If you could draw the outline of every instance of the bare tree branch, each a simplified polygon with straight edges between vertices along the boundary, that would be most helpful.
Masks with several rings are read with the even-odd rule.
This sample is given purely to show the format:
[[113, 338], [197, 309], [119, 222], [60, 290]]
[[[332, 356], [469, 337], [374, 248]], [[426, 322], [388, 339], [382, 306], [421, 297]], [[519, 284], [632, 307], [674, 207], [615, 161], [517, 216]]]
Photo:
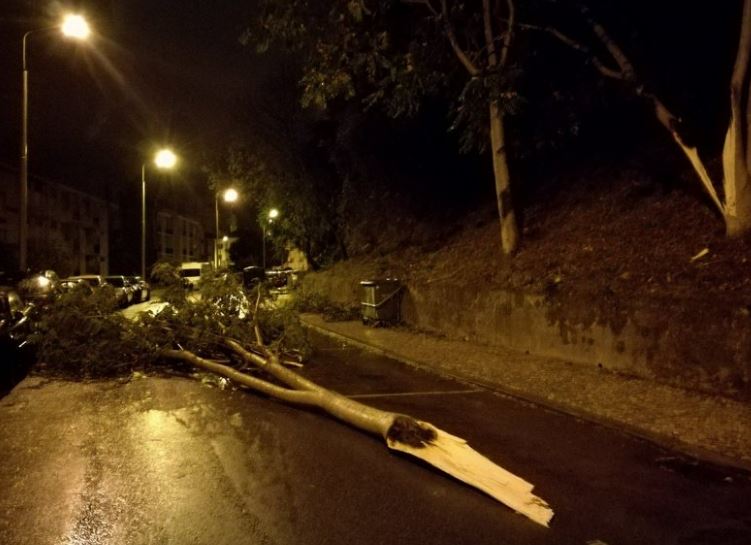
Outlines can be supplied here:
[[636, 81], [636, 73], [633, 66], [623, 51], [610, 36], [602, 25], [591, 16], [588, 8], [581, 3], [578, 8], [585, 19], [592, 29], [594, 33], [605, 47], [619, 66], [624, 80], [631, 81]]
[[491, 69], [496, 67], [497, 63], [495, 40], [492, 27], [490, 8], [490, 0], [482, 0], [483, 18], [483, 28], [485, 40], [485, 46], [487, 49], [488, 64]]
[[480, 73], [480, 71], [461, 47], [456, 38], [454, 30], [449, 18], [448, 9], [446, 0], [441, 0], [441, 17], [448, 40], [457, 57], [472, 77], [477, 77]]
[[618, 66], [618, 70], [608, 67], [585, 45], [566, 35], [556, 28], [548, 26], [541, 26], [523, 23], [516, 23], [519, 28], [541, 31], [548, 33], [569, 47], [588, 56], [591, 62], [600, 73], [607, 77], [627, 82], [633, 89], [635, 93], [651, 102], [657, 119], [663, 127], [667, 129], [676, 143], [692, 165], [707, 193], [721, 214], [725, 215], [726, 207], [720, 199], [714, 184], [696, 148], [687, 144], [679, 132], [680, 121], [655, 94], [645, 91], [645, 85], [640, 81], [632, 64], [625, 53], [615, 42], [601, 24], [592, 17], [587, 7], [580, 4], [579, 9], [595, 35], [604, 46]]
[[508, 61], [510, 46], [512, 42], [516, 15], [515, 5], [513, 0], [506, 0], [508, 15], [508, 22], [506, 31], [503, 35], [503, 40], [499, 64], [502, 68], [505, 67]]
[[589, 62], [603, 75], [611, 79], [626, 80], [624, 75], [621, 71], [609, 67], [592, 52], [590, 48], [570, 37], [554, 27], [517, 22], [516, 26], [523, 29], [544, 32], [549, 34], [567, 46], [583, 54], [588, 56]]
[[227, 377], [240, 384], [262, 393], [296, 405], [309, 406], [320, 406], [319, 392], [291, 390], [240, 372], [230, 367], [199, 356], [187, 350], [170, 350], [162, 350], [163, 357], [181, 360]]

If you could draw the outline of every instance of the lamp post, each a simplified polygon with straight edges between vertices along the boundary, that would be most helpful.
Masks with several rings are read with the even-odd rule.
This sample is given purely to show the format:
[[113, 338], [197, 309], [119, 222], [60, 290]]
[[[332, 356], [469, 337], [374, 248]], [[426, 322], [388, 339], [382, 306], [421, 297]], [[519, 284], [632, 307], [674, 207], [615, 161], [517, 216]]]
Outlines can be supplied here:
[[[218, 191], [215, 195], [215, 230], [214, 253], [214, 265], [216, 271], [219, 267], [219, 250], [218, 252], [219, 244], [219, 195]], [[228, 188], [222, 192], [222, 199], [227, 203], [233, 203], [237, 201], [239, 197], [238, 192], [233, 188]]]
[[[146, 279], [146, 210], [146, 163], [144, 162], [141, 167], [141, 184], [142, 188], [141, 211], [141, 278]], [[164, 170], [168, 170], [173, 168], [177, 162], [177, 156], [169, 149], [165, 148], [158, 151], [154, 157], [154, 163], [157, 168]]]
[[28, 126], [28, 111], [29, 107], [27, 45], [28, 37], [32, 34], [59, 28], [65, 37], [84, 41], [90, 34], [90, 29], [85, 19], [79, 15], [67, 15], [59, 27], [48, 27], [27, 31], [22, 37], [22, 102], [21, 127], [19, 189], [20, 196], [19, 217], [19, 269], [24, 272], [27, 268], [28, 254]]
[[279, 217], [279, 212], [277, 208], [273, 208], [268, 211], [267, 221], [262, 222], [262, 266], [265, 272], [266, 268], [266, 230], [267, 224], [271, 224], [275, 218]]

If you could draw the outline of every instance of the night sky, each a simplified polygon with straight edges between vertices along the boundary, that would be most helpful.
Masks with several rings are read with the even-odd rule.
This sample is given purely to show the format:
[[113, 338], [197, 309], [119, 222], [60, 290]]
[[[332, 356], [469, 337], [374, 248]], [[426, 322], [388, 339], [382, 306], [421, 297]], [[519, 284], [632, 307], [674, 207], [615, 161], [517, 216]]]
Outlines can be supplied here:
[[[118, 192], [137, 195], [140, 166], [156, 145], [171, 144], [182, 157], [178, 182], [206, 188], [202, 167], [223, 154], [231, 132], [248, 119], [238, 106], [260, 78], [259, 69], [265, 61], [238, 40], [254, 13], [252, 0], [94, 0], [74, 2], [55, 0], [2, 0], [0, 20], [0, 161], [15, 166], [18, 162], [20, 113], [21, 39], [23, 32], [56, 24], [65, 5], [86, 15], [97, 36], [87, 44], [70, 43], [55, 32], [35, 34], [29, 40], [30, 88], [30, 172], [118, 199]], [[650, 85], [664, 96], [678, 114], [687, 113], [697, 138], [720, 143], [726, 106], [727, 81], [737, 39], [738, 2], [730, 2], [707, 9], [702, 5], [671, 0], [604, 0], [596, 6], [605, 23], [625, 45]], [[610, 102], [620, 91], [617, 83], [600, 81], [579, 56], [536, 37], [555, 57], [558, 74], [552, 73], [553, 63], [539, 71], [547, 79], [580, 73], [597, 84], [579, 94], [585, 97], [606, 97]], [[595, 129], [591, 142], [639, 142], [626, 125], [633, 118], [662, 138], [647, 112], [623, 110], [622, 119], [610, 119], [597, 109], [592, 118], [606, 120], [607, 137]], [[519, 127], [539, 124], [547, 131], [553, 123], [533, 104], [519, 118]], [[583, 29], [554, 13], [554, 23], [575, 34]], [[444, 129], [445, 113], [436, 114], [435, 132]]]
[[[137, 185], [141, 163], [148, 158], [155, 145], [170, 144], [182, 156], [180, 177], [191, 184], [203, 184], [199, 170], [213, 154], [221, 152], [221, 137], [233, 124], [233, 106], [252, 82], [253, 53], [239, 43], [238, 38], [244, 28], [250, 3], [225, 0], [206, 2], [170, 0], [101, 0], [75, 3], [72, 10], [85, 14], [96, 36], [86, 44], [73, 43], [52, 30], [31, 35], [28, 44], [30, 79], [30, 171], [107, 195], [117, 189], [129, 191]], [[57, 24], [64, 3], [47, 0], [4, 0], [0, 13], [0, 60], [3, 76], [0, 80], [0, 160], [8, 164], [17, 165], [20, 120], [21, 38], [25, 31]]]

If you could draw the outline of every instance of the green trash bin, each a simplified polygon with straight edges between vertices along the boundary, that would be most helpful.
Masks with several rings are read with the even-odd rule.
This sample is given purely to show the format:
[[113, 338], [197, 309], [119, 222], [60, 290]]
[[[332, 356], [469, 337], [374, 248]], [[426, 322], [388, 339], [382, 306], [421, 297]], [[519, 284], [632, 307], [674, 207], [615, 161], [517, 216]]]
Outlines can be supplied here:
[[401, 283], [396, 279], [365, 280], [360, 282], [363, 292], [363, 300], [361, 301], [362, 321], [365, 324], [380, 325], [387, 325], [399, 323], [400, 318], [400, 299], [402, 288]]

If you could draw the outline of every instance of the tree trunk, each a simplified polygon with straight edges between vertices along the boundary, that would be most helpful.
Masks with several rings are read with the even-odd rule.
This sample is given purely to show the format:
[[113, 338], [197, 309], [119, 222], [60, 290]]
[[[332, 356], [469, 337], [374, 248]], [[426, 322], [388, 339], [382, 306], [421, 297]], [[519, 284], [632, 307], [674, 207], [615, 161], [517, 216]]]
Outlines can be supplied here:
[[749, 63], [751, 59], [751, 0], [744, 0], [740, 39], [731, 81], [730, 92], [731, 117], [724, 145], [722, 157], [723, 161], [725, 200], [725, 213], [726, 231], [729, 236], [739, 236], [751, 230], [751, 185], [749, 181], [749, 159], [751, 155], [751, 140], [749, 136], [749, 100]]
[[494, 463], [470, 447], [467, 442], [430, 424], [402, 414], [383, 411], [366, 405], [324, 388], [285, 368], [274, 354], [262, 355], [247, 350], [236, 342], [228, 339], [225, 344], [246, 362], [263, 370], [288, 387], [279, 386], [224, 365], [201, 357], [187, 350], [162, 350], [162, 356], [178, 359], [227, 377], [242, 385], [288, 403], [305, 407], [316, 407], [336, 418], [366, 432], [382, 436], [389, 448], [418, 458], [471, 486], [475, 487], [539, 524], [547, 527], [554, 514], [546, 502], [533, 494], [533, 485]]
[[510, 185], [510, 179], [507, 155], [505, 145], [505, 136], [503, 122], [503, 116], [497, 100], [492, 100], [489, 107], [491, 147], [498, 213], [499, 217], [502, 248], [505, 254], [509, 255], [514, 253], [518, 248], [519, 238], [518, 226], [515, 214]]

